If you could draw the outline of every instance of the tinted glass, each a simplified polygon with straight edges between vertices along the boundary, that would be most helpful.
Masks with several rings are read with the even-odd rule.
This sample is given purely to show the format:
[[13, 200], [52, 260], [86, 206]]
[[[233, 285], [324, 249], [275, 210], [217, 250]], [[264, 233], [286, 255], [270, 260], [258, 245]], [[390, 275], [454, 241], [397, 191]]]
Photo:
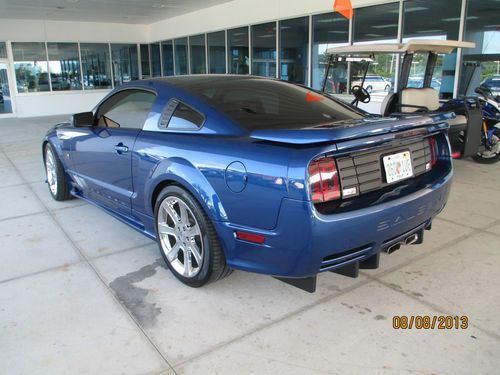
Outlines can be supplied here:
[[94, 89], [108, 89], [112, 87], [111, 78], [109, 48], [109, 44], [87, 43], [80, 43], [80, 49], [82, 62], [83, 76], [83, 81], [85, 90]]
[[170, 76], [174, 75], [173, 56], [173, 48], [172, 41], [164, 41], [162, 42], [161, 43], [162, 52], [163, 66], [163, 75], [166, 76]]
[[171, 117], [168, 124], [168, 129], [189, 130], [193, 130], [197, 129], [201, 127], [204, 121], [204, 117], [198, 112], [183, 103], [179, 103], [176, 108]]
[[[463, 63], [461, 71], [461, 84], [459, 93], [463, 94], [472, 95], [476, 87], [480, 86], [491, 90], [494, 95], [500, 95], [500, 87], [498, 87], [500, 82], [500, 31], [498, 17], [500, 13], [500, 2], [493, 0], [476, 0], [468, 2], [467, 9], [467, 15], [465, 25], [465, 35], [464, 40], [471, 41], [476, 43], [476, 47], [472, 49], [463, 49]], [[467, 92], [467, 84], [469, 83]]]
[[276, 22], [270, 22], [263, 24], [251, 26], [252, 34], [252, 74], [261, 76], [276, 77]]
[[188, 73], [187, 56], [187, 38], [180, 38], [174, 40], [175, 56], [175, 75], [182, 75]]
[[82, 84], [80, 70], [80, 61], [77, 43], [47, 43], [49, 65], [52, 87], [52, 91], [71, 90], [82, 90]]
[[141, 130], [156, 98], [154, 93], [140, 90], [125, 90], [114, 95], [101, 105], [98, 112], [98, 125], [105, 127], [136, 128]]
[[286, 129], [301, 128], [331, 124], [337, 121], [362, 117], [362, 115], [355, 112], [350, 108], [328, 97], [302, 87], [284, 82], [258, 79], [236, 80], [218, 80], [195, 82], [191, 85], [186, 85], [187, 89], [195, 93], [211, 105], [231, 118], [244, 127], [250, 130], [258, 129], [281, 128]]
[[249, 74], [249, 42], [248, 27], [242, 27], [226, 31], [228, 34], [228, 70], [230, 74]]
[[189, 36], [190, 51], [191, 67], [190, 65], [191, 74], [206, 74], [206, 65], [205, 42], [205, 34], [193, 36]]
[[153, 43], [155, 44], [150, 44], [150, 51], [151, 63], [152, 75], [153, 77], [157, 77], [161, 76], [161, 72], [160, 51], [160, 44], [158, 43]]
[[399, 6], [399, 2], [380, 5], [360, 8], [355, 10], [355, 15], [353, 19], [353, 24], [354, 30], [353, 39], [354, 43], [360, 42], [381, 41], [391, 41], [396, 42], [397, 40]]
[[209, 59], [209, 73], [226, 73], [225, 43], [225, 31], [221, 31], [207, 34], [208, 43]]
[[7, 58], [6, 44], [4, 42], [0, 42], [0, 58]]
[[[316, 89], [321, 89], [323, 83], [326, 66], [328, 62], [328, 55], [325, 51], [329, 48], [341, 46], [348, 43], [349, 21], [338, 13], [328, 13], [320, 15], [313, 16], [313, 34], [312, 57], [312, 87]], [[331, 77], [326, 88], [326, 92], [333, 93], [345, 93], [347, 89], [347, 85], [346, 70], [342, 70], [338, 72], [330, 71]]]
[[141, 70], [142, 74], [142, 79], [146, 79], [150, 77], [151, 77], [150, 65], [149, 46], [150, 45], [145, 44], [141, 44], [140, 47]]
[[16, 77], [17, 90], [19, 93], [30, 92], [49, 91], [50, 89], [48, 75], [48, 68], [45, 43], [19, 43], [12, 43], [12, 47]]
[[298, 18], [279, 22], [280, 34], [280, 78], [291, 82], [307, 84], [307, 68], [309, 37], [309, 17]]
[[124, 83], [139, 79], [137, 45], [135, 44], [111, 44], [112, 58], [113, 74], [115, 86], [118, 86]]
[[[450, 39], [457, 40], [458, 38], [462, 0], [448, 0], [444, 2], [428, 0], [408, 0], [404, 2], [404, 24], [403, 41], [405, 42], [411, 39], [436, 39], [443, 40]], [[453, 95], [456, 65], [457, 52], [456, 50], [449, 54], [440, 54], [437, 59], [431, 86], [439, 92], [441, 98], [451, 98]], [[411, 81], [411, 87], [422, 87], [428, 54], [421, 53], [414, 56], [412, 70], [410, 73], [409, 82]]]

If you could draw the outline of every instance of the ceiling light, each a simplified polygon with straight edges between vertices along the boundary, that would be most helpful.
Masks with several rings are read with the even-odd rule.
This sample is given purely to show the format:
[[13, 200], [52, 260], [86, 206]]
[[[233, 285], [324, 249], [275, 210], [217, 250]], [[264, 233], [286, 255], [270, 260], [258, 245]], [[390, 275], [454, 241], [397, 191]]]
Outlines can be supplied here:
[[375, 25], [371, 27], [374, 28], [379, 29], [388, 28], [396, 27], [399, 25], [397, 24], [388, 24], [386, 25]]
[[[415, 7], [410, 7], [406, 8], [405, 6], [404, 12], [407, 13], [408, 13], [419, 11], [426, 10], [430, 9], [426, 7], [417, 6]], [[388, 13], [394, 13], [398, 14], [399, 13], [399, 9], [396, 9], [388, 11]]]
[[365, 36], [374, 37], [382, 37], [383, 35], [371, 33], [366, 33], [368, 34], [364, 34]]
[[431, 30], [424, 30], [416, 31], [416, 33], [421, 34], [431, 33], [444, 32], [443, 30], [437, 29], [433, 29]]
[[152, 8], [161, 9], [159, 8], [164, 8], [168, 5], [164, 4], [157, 3], [153, 4], [152, 3]]

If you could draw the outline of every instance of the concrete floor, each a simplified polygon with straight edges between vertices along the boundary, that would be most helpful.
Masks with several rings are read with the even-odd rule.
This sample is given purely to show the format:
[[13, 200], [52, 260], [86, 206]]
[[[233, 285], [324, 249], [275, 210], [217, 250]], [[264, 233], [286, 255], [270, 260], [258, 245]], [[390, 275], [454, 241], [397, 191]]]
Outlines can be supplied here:
[[[78, 200], [61, 203], [52, 200], [45, 184], [39, 143], [48, 126], [62, 118], [0, 119], [0, 374], [198, 374], [269, 373], [306, 374], [319, 373], [346, 374], [390, 373], [455, 374], [498, 374], [500, 363], [500, 245], [500, 165], [483, 166], [470, 161], [457, 161], [453, 191], [447, 207], [434, 224], [423, 245], [406, 247], [391, 255], [382, 254], [380, 269], [363, 271], [359, 278], [351, 279], [331, 273], [321, 274], [316, 294], [308, 294], [265, 276], [236, 272], [222, 281], [200, 289], [191, 289], [178, 282], [164, 266], [155, 243], [96, 208]], [[465, 330], [396, 330], [391, 327], [393, 315], [443, 315], [468, 315], [470, 326]]]

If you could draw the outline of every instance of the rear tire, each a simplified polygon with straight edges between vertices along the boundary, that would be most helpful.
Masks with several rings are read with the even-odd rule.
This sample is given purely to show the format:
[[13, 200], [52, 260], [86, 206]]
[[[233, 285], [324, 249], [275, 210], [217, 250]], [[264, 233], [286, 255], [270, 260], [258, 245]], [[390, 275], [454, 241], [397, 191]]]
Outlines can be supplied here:
[[168, 267], [176, 278], [190, 287], [200, 287], [208, 283], [219, 280], [229, 275], [232, 271], [228, 266], [219, 240], [213, 224], [201, 206], [189, 192], [176, 185], [172, 185], [165, 188], [160, 192], [155, 205], [155, 224], [157, 241], [162, 255]]
[[47, 143], [44, 148], [44, 161], [47, 180], [49, 191], [54, 200], [59, 201], [64, 201], [72, 199], [69, 189], [69, 186], [64, 168], [52, 144]]
[[493, 134], [493, 140], [494, 144], [492, 145], [493, 150], [487, 150], [472, 157], [476, 162], [484, 164], [492, 164], [498, 162], [500, 159], [500, 129], [496, 128]]

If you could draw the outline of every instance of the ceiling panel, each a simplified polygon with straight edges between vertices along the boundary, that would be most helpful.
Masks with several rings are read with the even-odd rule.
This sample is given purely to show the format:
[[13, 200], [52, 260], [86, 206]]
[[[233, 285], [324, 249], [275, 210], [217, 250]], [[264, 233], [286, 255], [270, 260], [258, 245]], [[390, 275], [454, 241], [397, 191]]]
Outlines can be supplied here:
[[148, 24], [219, 4], [225, 3], [232, 0], [110, 0], [0, 0], [0, 18], [13, 19], [26, 19], [95, 22], [127, 23], [134, 24]]

